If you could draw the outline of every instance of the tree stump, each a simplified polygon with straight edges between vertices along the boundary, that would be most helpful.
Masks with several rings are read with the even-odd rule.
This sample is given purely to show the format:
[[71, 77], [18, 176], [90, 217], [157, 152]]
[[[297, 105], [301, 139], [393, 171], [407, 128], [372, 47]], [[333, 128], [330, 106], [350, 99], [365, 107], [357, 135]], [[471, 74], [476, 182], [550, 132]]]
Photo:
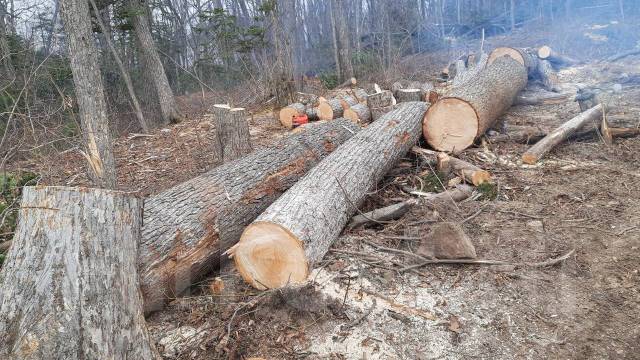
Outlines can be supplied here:
[[419, 101], [423, 101], [421, 89], [415, 88], [410, 88], [406, 89], [399, 89], [397, 92], [397, 100], [400, 104], [402, 102]]
[[249, 126], [246, 117], [246, 112], [244, 108], [231, 108], [227, 105], [214, 105], [214, 113], [216, 129], [221, 148], [223, 162], [231, 161], [243, 156], [252, 151], [250, 140]]
[[147, 332], [137, 274], [137, 251], [142, 220], [142, 201], [121, 192], [99, 189], [52, 187], [25, 187], [13, 247], [1, 272], [0, 313], [0, 359], [146, 359], [159, 358]]
[[395, 99], [391, 91], [385, 90], [380, 92], [368, 95], [367, 98], [367, 104], [370, 108], [370, 109], [387, 107], [396, 104]]

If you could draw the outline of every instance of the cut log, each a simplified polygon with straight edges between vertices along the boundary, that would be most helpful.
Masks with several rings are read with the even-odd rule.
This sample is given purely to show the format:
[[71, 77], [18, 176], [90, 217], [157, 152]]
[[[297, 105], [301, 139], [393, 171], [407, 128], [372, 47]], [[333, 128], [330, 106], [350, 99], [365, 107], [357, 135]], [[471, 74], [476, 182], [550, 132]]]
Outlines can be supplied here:
[[356, 123], [362, 124], [366, 124], [370, 123], [372, 119], [372, 115], [369, 107], [362, 103], [353, 106], [348, 109], [344, 111], [344, 117], [351, 120]]
[[488, 172], [478, 167], [463, 160], [451, 157], [444, 153], [440, 153], [438, 156], [438, 169], [442, 172], [447, 171], [451, 171], [460, 177], [464, 181], [477, 186], [490, 181], [491, 177]]
[[370, 108], [370, 109], [372, 116], [372, 121], [376, 121], [386, 114], [393, 110], [394, 109], [396, 105], [392, 105], [392, 106], [381, 107], [375, 108]]
[[546, 90], [553, 92], [560, 92], [559, 80], [557, 75], [555, 71], [554, 71], [550, 62], [546, 60], [539, 60], [537, 63], [537, 74], [540, 79]]
[[228, 252], [235, 258], [236, 267], [247, 282], [258, 289], [275, 288], [302, 282], [307, 278], [310, 265], [321, 260], [370, 190], [384, 175], [414, 144], [420, 136], [420, 123], [427, 106], [422, 102], [400, 103], [397, 108], [364, 129], [315, 167], [302, 179], [274, 203], [254, 222], [245, 229], [238, 244]]
[[317, 95], [308, 93], [296, 92], [295, 94], [297, 103], [298, 102], [305, 106], [315, 107], [318, 106], [322, 98]]
[[318, 117], [321, 120], [332, 120], [343, 116], [344, 112], [343, 102], [339, 99], [335, 98], [327, 101], [320, 104], [317, 109]]
[[640, 136], [640, 128], [614, 128], [610, 127], [607, 120], [603, 115], [601, 124], [601, 128], [600, 128], [602, 136], [604, 139], [606, 144], [610, 145], [613, 144], [613, 137], [631, 137]]
[[394, 105], [396, 103], [393, 95], [391, 91], [385, 90], [380, 92], [368, 95], [366, 100], [368, 105], [371, 109], [378, 108], [382, 108]]
[[295, 117], [305, 114], [306, 108], [304, 104], [300, 103], [295, 103], [281, 109], [279, 113], [279, 120], [283, 126], [289, 129], [293, 128], [293, 121]]
[[222, 147], [223, 161], [228, 162], [244, 156], [252, 151], [252, 147], [250, 141], [250, 135], [246, 112], [245, 108], [234, 108], [224, 111], [217, 112], [216, 127], [218, 127], [218, 133]]
[[317, 121], [319, 120], [318, 111], [316, 107], [313, 107], [309, 106], [305, 109], [305, 113], [307, 116], [309, 121]]
[[360, 129], [346, 118], [329, 122], [313, 123], [297, 128], [297, 132], [269, 147], [261, 149], [235, 161], [227, 163], [197, 177], [151, 197], [145, 202], [144, 223], [139, 260], [142, 292], [145, 297], [145, 313], [160, 310], [168, 300], [180, 294], [195, 282], [199, 281], [219, 263], [221, 253], [237, 242], [243, 229], [312, 167]]
[[522, 161], [526, 164], [534, 164], [557, 145], [561, 143], [588, 123], [593, 122], [597, 122], [603, 117], [603, 110], [602, 105], [599, 104], [573, 118], [557, 128], [533, 146], [526, 152], [522, 155]]
[[397, 91], [397, 100], [399, 103], [402, 102], [419, 101], [423, 101], [423, 93], [421, 89], [417, 88], [409, 88], [407, 89], [401, 89]]
[[547, 60], [552, 63], [560, 65], [574, 65], [579, 63], [578, 61], [567, 56], [561, 55], [554, 51], [551, 47], [547, 46], [543, 46], [538, 49], [537, 54], [538, 57], [543, 60]]
[[18, 225], [14, 239], [15, 246], [11, 250], [2, 269], [0, 285], [0, 359], [159, 359], [146, 328], [142, 310], [142, 299], [138, 286], [137, 257], [142, 217], [142, 201], [121, 192], [99, 189], [52, 187], [24, 187]]
[[519, 126], [511, 125], [507, 127], [507, 132], [504, 134], [499, 134], [491, 136], [486, 136], [490, 143], [509, 142], [528, 144], [534, 143], [538, 141], [548, 134], [538, 127], [530, 126]]
[[345, 110], [359, 103], [359, 101], [354, 97], [349, 95], [345, 95], [340, 97], [339, 98], [339, 99], [341, 102], [343, 109], [344, 110]]
[[510, 57], [518, 62], [522, 65], [527, 69], [527, 74], [532, 77], [536, 76], [538, 65], [538, 58], [534, 55], [530, 49], [524, 49], [508, 47], [498, 47], [490, 53], [487, 61], [487, 65], [490, 65], [500, 58], [506, 56]]
[[468, 198], [473, 194], [473, 188], [469, 185], [465, 184], [461, 184], [452, 189], [448, 190], [438, 193], [425, 193], [417, 191], [411, 191], [410, 194], [418, 196], [429, 204], [433, 205], [437, 205], [454, 202], [459, 202]]
[[565, 103], [568, 98], [568, 94], [561, 94], [553, 92], [543, 91], [538, 91], [536, 92], [521, 92], [516, 98], [513, 105], [530, 105], [553, 104]]
[[472, 145], [474, 140], [484, 134], [486, 130], [490, 128], [498, 117], [511, 106], [516, 96], [526, 85], [527, 77], [525, 68], [518, 62], [508, 57], [501, 57], [462, 87], [456, 88], [445, 97], [439, 99], [426, 113], [423, 125], [424, 137], [431, 147], [437, 150], [451, 152], [461, 151]]
[[352, 218], [348, 226], [349, 229], [353, 229], [364, 225], [384, 222], [397, 219], [401, 217], [409, 211], [411, 207], [418, 203], [416, 199], [411, 199], [374, 210], [369, 212], [357, 215]]

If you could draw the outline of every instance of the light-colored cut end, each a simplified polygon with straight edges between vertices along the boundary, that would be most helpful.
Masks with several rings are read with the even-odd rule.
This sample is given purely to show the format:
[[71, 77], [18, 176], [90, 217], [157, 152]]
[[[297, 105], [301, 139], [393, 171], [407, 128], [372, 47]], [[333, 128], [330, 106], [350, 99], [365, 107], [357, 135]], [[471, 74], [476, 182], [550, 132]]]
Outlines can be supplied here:
[[298, 115], [298, 111], [294, 108], [290, 107], [285, 107], [280, 110], [279, 115], [279, 119], [282, 125], [290, 130], [293, 126], [293, 121], [294, 117]]
[[537, 163], [538, 159], [536, 155], [528, 153], [524, 153], [526, 154], [523, 154], [522, 159], [523, 163], [530, 165], [533, 165]]
[[328, 102], [321, 102], [318, 107], [317, 109], [318, 117], [320, 120], [332, 120], [333, 118], [333, 110], [331, 106]]
[[254, 222], [245, 229], [238, 244], [234, 247], [233, 256], [238, 271], [245, 280], [254, 287], [261, 290], [279, 288], [292, 284], [298, 284], [304, 282], [308, 275], [308, 262], [301, 241], [291, 233], [279, 225], [268, 222]]
[[508, 47], [499, 47], [492, 51], [489, 56], [488, 61], [488, 65], [492, 64], [495, 60], [504, 56], [508, 56], [512, 58], [517, 61], [525, 67], [525, 60], [518, 50]]
[[490, 181], [491, 177], [490, 173], [484, 170], [479, 170], [481, 171], [475, 171], [472, 176], [471, 182], [476, 186], [477, 186]]
[[462, 151], [473, 144], [478, 132], [478, 117], [473, 107], [466, 101], [456, 98], [443, 98], [430, 107], [425, 115], [423, 122], [423, 133], [425, 138], [431, 147], [439, 151], [454, 152]]
[[353, 110], [351, 108], [344, 110], [344, 117], [354, 122], [355, 123], [359, 123], [360, 121], [359, 115]]
[[231, 109], [230, 105], [228, 104], [214, 104], [213, 106], [217, 108], [227, 109]]
[[552, 51], [550, 47], [548, 46], [542, 46], [542, 47], [538, 49], [538, 57], [541, 59], [546, 59], [550, 56]]

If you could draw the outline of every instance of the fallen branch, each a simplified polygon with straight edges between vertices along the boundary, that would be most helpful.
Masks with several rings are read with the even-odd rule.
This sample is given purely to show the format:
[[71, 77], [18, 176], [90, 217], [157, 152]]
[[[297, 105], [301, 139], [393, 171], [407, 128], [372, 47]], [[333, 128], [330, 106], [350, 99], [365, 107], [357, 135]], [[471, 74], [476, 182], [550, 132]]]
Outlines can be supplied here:
[[411, 199], [398, 203], [394, 204], [365, 213], [354, 216], [348, 226], [348, 229], [352, 229], [361, 226], [372, 223], [378, 223], [398, 219], [408, 212], [413, 205], [417, 204], [417, 200]]

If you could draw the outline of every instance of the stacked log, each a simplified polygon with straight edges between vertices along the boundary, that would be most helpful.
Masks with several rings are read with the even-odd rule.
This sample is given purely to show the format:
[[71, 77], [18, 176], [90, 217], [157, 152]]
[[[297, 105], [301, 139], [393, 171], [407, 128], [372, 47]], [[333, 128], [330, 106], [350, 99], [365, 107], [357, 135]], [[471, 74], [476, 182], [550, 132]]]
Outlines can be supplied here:
[[291, 104], [286, 107], [282, 108], [279, 113], [279, 119], [282, 125], [289, 129], [292, 129], [294, 125], [294, 118], [301, 116], [306, 115], [309, 121], [315, 121], [319, 120], [317, 109], [317, 105], [311, 105], [316, 103], [312, 102], [307, 105], [301, 103], [297, 103]]
[[427, 106], [424, 102], [401, 103], [393, 110], [361, 131], [315, 167], [274, 203], [244, 231], [238, 244], [229, 250], [240, 273], [247, 282], [259, 289], [276, 288], [305, 281], [309, 272], [309, 266], [323, 257], [370, 190], [396, 162], [407, 152], [420, 136], [420, 123]]
[[391, 91], [384, 90], [379, 92], [372, 94], [367, 97], [367, 105], [371, 111], [371, 115], [372, 121], [376, 121], [385, 114], [391, 111], [396, 103], [396, 101]]
[[372, 114], [368, 106], [364, 104], [360, 103], [360, 104], [355, 105], [344, 111], [344, 117], [351, 120], [356, 123], [361, 124], [367, 124], [371, 122], [372, 118]]
[[24, 187], [14, 245], [1, 271], [0, 314], [0, 359], [160, 359], [147, 331], [142, 309], [142, 299], [138, 285], [137, 257], [142, 217], [142, 201], [121, 192], [99, 189], [52, 187]]
[[358, 126], [345, 119], [340, 119], [331, 122], [313, 123], [300, 127], [298, 132], [269, 147], [261, 149], [235, 161], [227, 163], [197, 177], [151, 197], [145, 202], [144, 215], [139, 261], [141, 287], [145, 302], [145, 313], [160, 310], [170, 298], [180, 294], [201, 279], [219, 263], [221, 253], [237, 242], [243, 229], [311, 168], [359, 130]]
[[426, 113], [423, 124], [423, 133], [426, 140], [432, 148], [442, 151], [461, 151], [472, 145], [474, 140], [484, 134], [486, 130], [490, 128], [498, 117], [511, 106], [518, 93], [525, 87], [527, 80], [526, 70], [522, 64], [509, 57], [500, 57], [474, 78], [463, 86], [455, 89], [446, 96], [439, 99]]

